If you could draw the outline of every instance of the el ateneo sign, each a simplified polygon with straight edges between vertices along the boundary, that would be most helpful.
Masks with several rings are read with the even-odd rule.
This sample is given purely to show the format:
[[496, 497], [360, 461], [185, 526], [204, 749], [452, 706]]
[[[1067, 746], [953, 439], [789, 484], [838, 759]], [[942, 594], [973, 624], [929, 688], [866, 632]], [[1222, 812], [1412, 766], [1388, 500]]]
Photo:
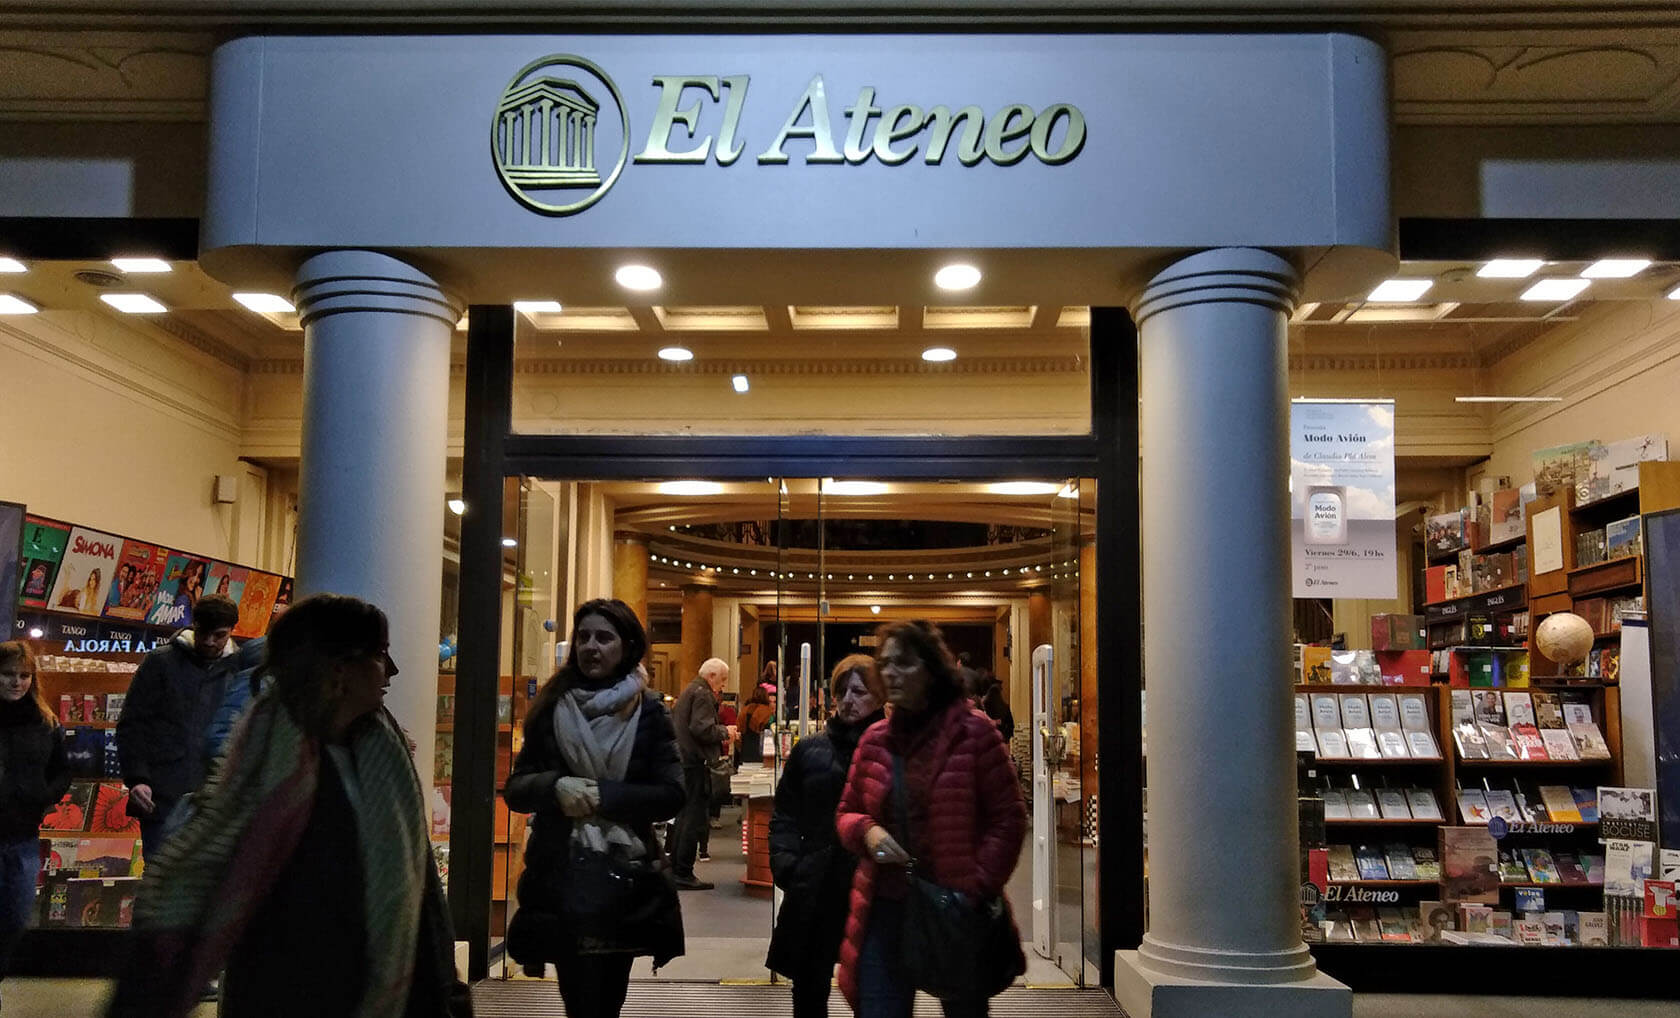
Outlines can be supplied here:
[[[520, 71], [502, 93], [491, 123], [491, 150], [497, 172], [510, 193], [533, 211], [562, 216], [582, 212], [606, 195], [629, 163], [636, 166], [735, 165], [754, 141], [743, 128], [751, 90], [751, 75], [652, 75], [645, 117], [632, 119], [629, 99], [603, 67], [580, 55], [558, 54], [535, 60]], [[948, 160], [969, 168], [984, 162], [1007, 168], [1030, 158], [1050, 167], [1069, 163], [1083, 150], [1088, 131], [1084, 114], [1072, 103], [1056, 102], [1037, 110], [1029, 104], [1007, 103], [989, 113], [979, 105], [921, 105], [878, 99], [876, 87], [863, 85], [850, 103], [832, 96], [823, 74], [817, 73], [797, 96], [780, 98], [786, 113], [774, 135], [760, 142], [755, 161], [762, 165], [858, 165], [873, 161], [892, 167], [916, 160], [937, 167]], [[636, 130], [641, 119], [649, 125], [644, 136]], [[640, 148], [631, 156], [632, 142], [639, 139]]]

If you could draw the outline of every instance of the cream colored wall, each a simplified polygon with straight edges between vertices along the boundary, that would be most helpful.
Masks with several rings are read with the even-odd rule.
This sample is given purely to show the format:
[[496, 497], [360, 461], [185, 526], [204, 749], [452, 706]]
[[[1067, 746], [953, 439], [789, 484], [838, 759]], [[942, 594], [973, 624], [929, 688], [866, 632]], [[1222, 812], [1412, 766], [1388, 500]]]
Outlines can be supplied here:
[[[1511, 394], [1563, 396], [1563, 401], [1555, 404], [1516, 404], [1488, 412], [1493, 444], [1490, 460], [1471, 471], [1469, 482], [1474, 485], [1483, 477], [1510, 476], [1513, 486], [1525, 483], [1533, 477], [1529, 457], [1534, 450], [1591, 439], [1611, 441], [1651, 432], [1666, 432], [1672, 444], [1680, 437], [1680, 301], [1657, 300], [1648, 302], [1623, 302], [1597, 308], [1514, 353], [1494, 367], [1502, 391]], [[1670, 457], [1680, 459], [1680, 448], [1674, 448]]]
[[[0, 422], [6, 436], [0, 496], [27, 503], [32, 511], [180, 549], [268, 568], [279, 568], [267, 531], [269, 512], [267, 472], [240, 461], [243, 372], [142, 322], [131, 323], [80, 312], [46, 312], [34, 316], [0, 318], [0, 378], [5, 380]], [[213, 487], [215, 474], [233, 475], [241, 488], [233, 504], [214, 503]]]

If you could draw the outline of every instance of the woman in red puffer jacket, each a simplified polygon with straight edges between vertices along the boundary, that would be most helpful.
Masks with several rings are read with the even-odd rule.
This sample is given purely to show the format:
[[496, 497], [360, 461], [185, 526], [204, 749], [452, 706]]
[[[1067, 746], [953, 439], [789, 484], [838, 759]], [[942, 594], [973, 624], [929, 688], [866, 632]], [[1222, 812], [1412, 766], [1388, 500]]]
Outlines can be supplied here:
[[[1001, 895], [1018, 859], [1026, 833], [1026, 812], [1010, 755], [995, 725], [964, 699], [955, 662], [937, 628], [925, 620], [885, 625], [880, 632], [879, 665], [893, 709], [887, 720], [871, 727], [858, 745], [836, 815], [841, 845], [862, 858], [853, 880], [845, 939], [840, 956], [840, 987], [858, 1018], [909, 1018], [915, 993], [899, 966], [902, 917], [909, 886], [904, 865], [914, 859], [919, 874], [939, 885], [979, 897]], [[978, 987], [973, 998], [942, 1000], [948, 1018], [986, 1015], [989, 1001]], [[910, 834], [907, 839], [893, 795], [894, 755], [903, 757]]]

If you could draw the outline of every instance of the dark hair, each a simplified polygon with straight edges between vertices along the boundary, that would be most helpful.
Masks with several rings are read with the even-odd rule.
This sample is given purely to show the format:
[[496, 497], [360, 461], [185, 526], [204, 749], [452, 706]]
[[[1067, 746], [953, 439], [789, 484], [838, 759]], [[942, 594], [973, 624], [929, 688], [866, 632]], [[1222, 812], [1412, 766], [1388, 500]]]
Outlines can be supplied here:
[[919, 619], [884, 624], [877, 629], [878, 649], [883, 652], [889, 639], [894, 640], [917, 656], [929, 671], [928, 712], [945, 705], [963, 695], [962, 682], [958, 672], [959, 667], [947, 645], [939, 628], [930, 621]]
[[48, 706], [40, 686], [36, 658], [30, 646], [22, 640], [0, 641], [0, 667], [10, 666], [19, 667], [30, 675], [31, 685], [27, 695], [49, 728], [58, 725], [58, 718]]
[[852, 654], [843, 658], [832, 671], [829, 683], [829, 694], [832, 702], [838, 702], [851, 675], [855, 672], [861, 676], [869, 693], [876, 699], [878, 705], [884, 706], [887, 701], [886, 687], [874, 658], [866, 654]]
[[267, 639], [262, 673], [273, 676], [275, 693], [295, 721], [306, 733], [319, 738], [326, 734], [343, 693], [331, 665], [337, 661], [384, 651], [389, 641], [388, 617], [377, 607], [358, 598], [332, 594], [316, 594], [296, 602], [275, 621]]
[[534, 719], [552, 705], [560, 695], [582, 678], [577, 665], [577, 646], [576, 633], [585, 617], [595, 614], [605, 619], [618, 635], [623, 645], [623, 654], [618, 675], [613, 677], [614, 681], [631, 672], [643, 661], [648, 645], [645, 629], [634, 610], [622, 600], [601, 598], [584, 602], [574, 612], [570, 631], [571, 637], [566, 661], [543, 686], [529, 708], [526, 718]]
[[224, 628], [231, 628], [237, 625], [239, 620], [239, 610], [237, 604], [228, 597], [221, 594], [209, 594], [200, 597], [194, 606], [192, 627], [196, 630], [213, 631]]
[[746, 705], [762, 704], [769, 705], [769, 699], [768, 692], [762, 684], [755, 683], [752, 688], [746, 701]]

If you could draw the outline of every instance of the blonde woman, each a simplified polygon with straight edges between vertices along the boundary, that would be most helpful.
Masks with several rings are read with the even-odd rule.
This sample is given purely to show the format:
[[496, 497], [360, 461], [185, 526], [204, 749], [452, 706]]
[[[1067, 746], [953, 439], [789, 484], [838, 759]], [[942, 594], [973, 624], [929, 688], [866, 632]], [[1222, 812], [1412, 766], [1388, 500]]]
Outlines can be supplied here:
[[35, 658], [28, 645], [20, 641], [0, 642], [0, 978], [4, 975], [11, 953], [23, 934], [33, 910], [40, 864], [39, 827], [45, 812], [63, 796], [71, 781], [64, 751], [63, 733], [38, 686]]

